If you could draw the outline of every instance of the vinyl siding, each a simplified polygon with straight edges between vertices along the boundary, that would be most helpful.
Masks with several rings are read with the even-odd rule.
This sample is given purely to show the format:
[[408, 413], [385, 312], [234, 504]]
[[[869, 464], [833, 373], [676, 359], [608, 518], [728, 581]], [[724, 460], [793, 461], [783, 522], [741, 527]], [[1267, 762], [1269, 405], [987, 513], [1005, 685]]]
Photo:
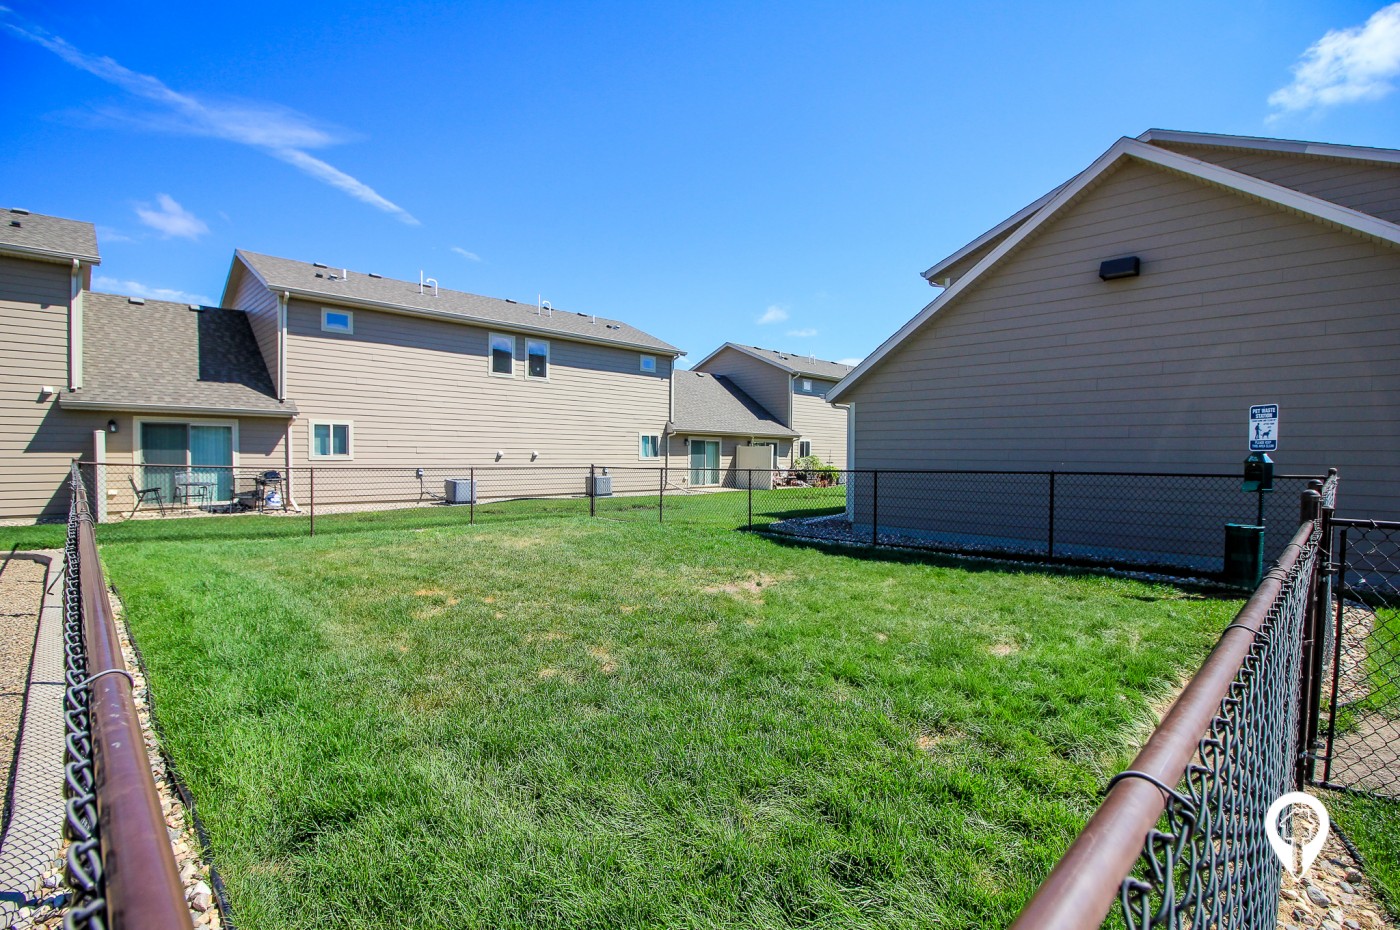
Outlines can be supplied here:
[[[855, 402], [857, 468], [1102, 470], [1236, 473], [1246, 453], [1247, 409], [1253, 403], [1281, 404], [1279, 473], [1321, 474], [1329, 465], [1342, 469], [1341, 513], [1400, 519], [1400, 304], [1400, 251], [1175, 174], [1133, 162], [1113, 173], [893, 352], [844, 398]], [[1132, 254], [1142, 257], [1142, 277], [1102, 283], [1095, 272], [1101, 259]], [[1110, 494], [1098, 506], [1110, 509], [1124, 501]], [[1207, 509], [1206, 501], [1178, 505]]]
[[[696, 434], [694, 438], [720, 441], [719, 487], [733, 489], [741, 486], [735, 470], [735, 451], [738, 446], [750, 444], [746, 438]], [[680, 488], [690, 487], [689, 451], [686, 445], [687, 435], [677, 434], [669, 438], [668, 449], [669, 461], [668, 486]], [[789, 440], [761, 440], [777, 442], [778, 468], [790, 467], [793, 458], [794, 444]]]
[[1238, 150], [1211, 146], [1172, 144], [1161, 144], [1165, 148], [1282, 186], [1370, 214], [1391, 222], [1400, 222], [1400, 165], [1388, 165], [1308, 155]]
[[769, 412], [772, 416], [785, 425], [789, 415], [788, 400], [790, 378], [787, 373], [768, 363], [730, 348], [724, 348], [698, 369], [714, 375], [724, 375]]
[[[661, 432], [668, 416], [670, 359], [658, 356], [656, 374], [640, 373], [638, 351], [550, 339], [549, 380], [525, 379], [526, 336], [518, 335], [514, 378], [488, 374], [489, 329], [355, 308], [353, 336], [320, 332], [320, 304], [294, 299], [289, 308], [287, 393], [301, 411], [293, 426], [294, 459], [300, 463], [322, 466], [493, 466], [497, 450], [504, 452], [501, 467], [531, 466], [531, 452], [541, 453], [533, 464], [541, 468], [592, 464], [636, 467], [639, 431]], [[352, 422], [353, 461], [309, 460], [310, 423]]]
[[[822, 397], [793, 392], [793, 429], [799, 432], [802, 440], [811, 441], [811, 452], [827, 463], [842, 469], [846, 468], [847, 426], [847, 410], [843, 407], [836, 407], [825, 401]], [[819, 382], [828, 389], [835, 384], [831, 382]]]
[[278, 354], [278, 298], [239, 263], [233, 273], [238, 278], [232, 299], [232, 308], [244, 311], [248, 316], [250, 325], [274, 384], [281, 396], [285, 396], [277, 382], [279, 377]]

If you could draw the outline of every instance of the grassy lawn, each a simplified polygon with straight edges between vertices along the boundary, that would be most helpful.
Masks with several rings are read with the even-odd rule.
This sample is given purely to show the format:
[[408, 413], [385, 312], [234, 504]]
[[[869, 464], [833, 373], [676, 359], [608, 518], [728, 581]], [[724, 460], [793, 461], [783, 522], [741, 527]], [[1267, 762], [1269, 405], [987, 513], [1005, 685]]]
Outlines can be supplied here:
[[437, 509], [343, 519], [358, 531], [297, 536], [279, 528], [294, 521], [177, 521], [101, 528], [104, 556], [147, 662], [169, 750], [198, 798], [242, 927], [323, 927], [988, 926], [1009, 921], [1097, 803], [1104, 780], [1124, 765], [1149, 726], [1151, 704], [1197, 664], [1239, 605], [1145, 583], [1086, 575], [987, 570], [890, 554], [816, 549], [701, 525], [559, 518], [465, 524]]

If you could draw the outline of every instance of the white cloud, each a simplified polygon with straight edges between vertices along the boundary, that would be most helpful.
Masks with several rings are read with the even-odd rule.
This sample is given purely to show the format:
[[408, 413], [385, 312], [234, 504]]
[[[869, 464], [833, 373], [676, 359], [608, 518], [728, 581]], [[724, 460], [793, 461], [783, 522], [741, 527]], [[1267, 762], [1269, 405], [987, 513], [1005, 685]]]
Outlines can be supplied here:
[[94, 290], [180, 303], [205, 305], [210, 306], [214, 305], [212, 299], [205, 295], [187, 292], [176, 289], [154, 287], [130, 280], [121, 280], [106, 276], [96, 276], [93, 281]]
[[811, 328], [801, 328], [803, 329], [788, 330], [787, 335], [791, 337], [802, 338], [809, 338], [818, 335], [818, 330]]
[[863, 360], [863, 358], [857, 357], [850, 357], [837, 360], [838, 364], [848, 365], [853, 367], [859, 365]]
[[209, 231], [207, 225], [195, 215], [187, 210], [167, 194], [161, 193], [157, 195], [157, 207], [146, 203], [136, 204], [135, 211], [142, 222], [168, 237], [195, 239]]
[[104, 226], [97, 226], [96, 230], [99, 242], [104, 244], [111, 243], [126, 243], [138, 241], [133, 237], [113, 228]]
[[293, 166], [312, 177], [411, 225], [419, 225], [419, 220], [363, 183], [304, 150], [330, 146], [344, 141], [344, 137], [302, 113], [280, 105], [253, 101], [217, 101], [202, 99], [173, 90], [153, 76], [133, 72], [111, 58], [86, 54], [63, 39], [22, 20], [8, 8], [0, 6], [0, 28], [51, 51], [65, 62], [158, 107], [157, 113], [122, 117], [148, 127], [181, 134], [216, 138], [252, 147]]
[[473, 262], [481, 262], [482, 260], [478, 254], [456, 246], [451, 247], [451, 251]]
[[762, 315], [757, 320], [757, 324], [764, 325], [781, 322], [788, 319], [789, 315], [787, 310], [777, 305], [770, 305]]
[[1395, 89], [1394, 79], [1400, 76], [1400, 3], [1394, 3], [1374, 13], [1363, 26], [1329, 31], [1305, 51], [1293, 69], [1294, 81], [1270, 95], [1267, 102], [1278, 111], [1270, 117], [1276, 120], [1281, 113], [1382, 98]]

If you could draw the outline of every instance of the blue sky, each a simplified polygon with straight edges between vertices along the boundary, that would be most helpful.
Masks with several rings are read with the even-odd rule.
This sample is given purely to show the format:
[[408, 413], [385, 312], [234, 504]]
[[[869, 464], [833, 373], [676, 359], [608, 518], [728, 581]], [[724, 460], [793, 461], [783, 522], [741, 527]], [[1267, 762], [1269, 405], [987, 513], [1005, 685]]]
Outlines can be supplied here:
[[1338, 2], [919, 4], [546, 4], [397, 3], [182, 5], [0, 2], [0, 204], [91, 221], [99, 226], [102, 289], [217, 301], [235, 247], [414, 280], [420, 269], [451, 288], [624, 319], [701, 357], [726, 339], [845, 360], [863, 357], [936, 295], [917, 272], [1083, 168], [1118, 137], [1154, 127], [1400, 147], [1400, 4]]

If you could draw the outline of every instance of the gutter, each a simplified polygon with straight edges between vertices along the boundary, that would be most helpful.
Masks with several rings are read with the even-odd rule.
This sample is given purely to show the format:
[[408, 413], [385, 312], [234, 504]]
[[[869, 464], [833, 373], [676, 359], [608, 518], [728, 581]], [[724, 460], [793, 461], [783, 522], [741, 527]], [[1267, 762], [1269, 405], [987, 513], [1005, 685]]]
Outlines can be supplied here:
[[64, 264], [68, 264], [72, 261], [79, 261], [92, 265], [100, 265], [100, 257], [93, 255], [80, 255], [69, 252], [63, 252], [22, 246], [11, 244], [0, 244], [0, 256], [6, 256], [47, 261]]
[[66, 395], [60, 398], [60, 406], [64, 409], [144, 413], [159, 413], [284, 418], [295, 417], [299, 412], [290, 405], [285, 411], [272, 411], [264, 409], [130, 403], [80, 399], [72, 395]]

